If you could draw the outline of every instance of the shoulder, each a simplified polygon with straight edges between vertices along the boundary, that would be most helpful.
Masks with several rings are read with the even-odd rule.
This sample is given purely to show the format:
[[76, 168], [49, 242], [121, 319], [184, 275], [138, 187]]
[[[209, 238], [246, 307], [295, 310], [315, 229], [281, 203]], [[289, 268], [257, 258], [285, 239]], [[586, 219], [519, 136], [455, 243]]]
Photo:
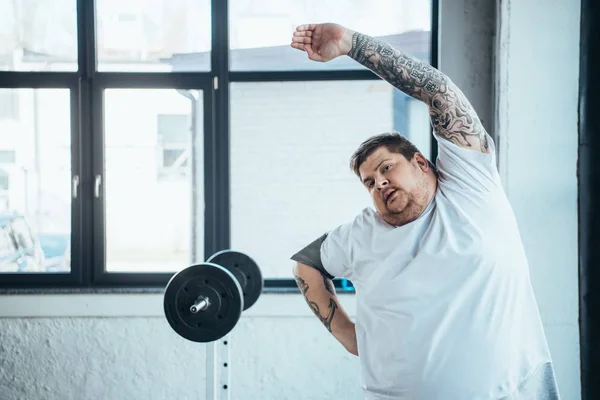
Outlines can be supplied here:
[[344, 238], [348, 239], [353, 236], [358, 235], [363, 231], [371, 229], [378, 224], [378, 215], [374, 209], [370, 207], [366, 207], [352, 219], [345, 222], [334, 229], [329, 233], [329, 237], [333, 236], [335, 238]]

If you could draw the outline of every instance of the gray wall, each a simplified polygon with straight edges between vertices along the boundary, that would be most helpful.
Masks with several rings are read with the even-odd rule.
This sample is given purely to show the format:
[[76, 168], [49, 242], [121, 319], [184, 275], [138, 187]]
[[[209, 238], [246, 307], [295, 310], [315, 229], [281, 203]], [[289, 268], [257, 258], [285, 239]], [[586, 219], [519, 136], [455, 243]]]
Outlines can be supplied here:
[[[577, 50], [579, 5], [571, 0], [513, 2], [503, 1], [498, 4], [499, 16], [496, 98], [497, 110], [493, 109], [489, 50], [494, 39], [487, 23], [493, 19], [493, 1], [456, 0], [442, 2], [442, 68], [460, 85], [472, 100], [487, 126], [499, 139], [501, 172], [520, 224], [531, 265], [532, 278], [549, 339], [564, 399], [579, 399], [577, 312], [576, 206]], [[127, 399], [204, 398], [207, 377], [206, 358], [207, 347], [189, 343], [173, 334], [162, 316], [160, 294], [150, 295], [114, 295], [0, 296], [0, 357], [0, 399]], [[263, 295], [231, 334], [231, 390], [233, 399], [361, 399], [357, 360], [347, 354], [326, 332], [298, 295]], [[353, 296], [343, 296], [343, 304], [353, 316]], [[472, 30], [462, 26], [463, 21], [471, 24]]]
[[497, 133], [500, 151], [500, 167], [505, 187], [516, 214], [530, 265], [532, 280], [556, 368], [558, 383], [565, 399], [580, 399], [577, 258], [577, 183], [576, 175], [578, 128], [577, 106], [578, 100], [579, 40], [580, 2], [571, 0], [529, 0], [525, 1], [500, 1], [500, 24], [498, 32], [497, 84]]

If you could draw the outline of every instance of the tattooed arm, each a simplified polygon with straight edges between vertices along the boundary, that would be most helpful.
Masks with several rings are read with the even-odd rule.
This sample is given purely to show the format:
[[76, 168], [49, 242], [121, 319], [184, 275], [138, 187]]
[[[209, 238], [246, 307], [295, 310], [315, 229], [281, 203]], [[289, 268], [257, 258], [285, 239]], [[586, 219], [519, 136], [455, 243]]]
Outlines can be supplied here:
[[486, 154], [490, 152], [487, 140], [487, 134], [470, 102], [458, 87], [445, 75], [431, 66], [381, 41], [360, 33], [355, 32], [336, 24], [300, 25], [294, 34], [291, 46], [307, 52], [310, 59], [317, 61], [328, 61], [341, 55], [347, 55], [375, 73], [398, 89], [410, 96], [423, 102], [428, 105], [432, 125], [439, 136], [450, 141], [463, 148], [476, 150]]
[[350, 319], [339, 303], [332, 281], [323, 275], [317, 270], [301, 263], [296, 263], [294, 270], [294, 276], [299, 288], [307, 303], [312, 311], [334, 337], [352, 354], [358, 355], [354, 323]]

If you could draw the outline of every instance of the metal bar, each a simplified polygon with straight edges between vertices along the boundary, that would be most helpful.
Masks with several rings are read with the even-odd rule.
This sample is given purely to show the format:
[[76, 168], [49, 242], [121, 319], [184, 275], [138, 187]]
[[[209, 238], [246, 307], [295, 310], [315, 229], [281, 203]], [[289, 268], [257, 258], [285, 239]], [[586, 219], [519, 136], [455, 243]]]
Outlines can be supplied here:
[[80, 287], [81, 283], [78, 278], [77, 274], [69, 273], [0, 273], [0, 288], [13, 289], [22, 289], [45, 288], [68, 287]]
[[229, 173], [230, 167], [229, 161], [230, 157], [229, 140], [230, 131], [229, 76], [229, 25], [228, 2], [220, 0], [211, 0], [213, 21], [212, 30], [211, 70], [218, 80], [218, 88], [213, 90], [214, 94], [215, 120], [215, 154], [212, 159], [215, 170], [213, 186], [216, 197], [214, 225], [213, 229], [215, 233], [215, 249], [207, 249], [208, 255], [230, 247], [230, 187]]
[[[432, 0], [431, 21], [431, 32], [430, 55], [430, 64], [437, 69], [439, 66], [439, 28], [440, 18], [439, 7], [440, 9], [439, 0]], [[430, 125], [430, 160], [435, 164], [438, 154], [438, 147], [436, 139], [433, 136], [433, 127]]]
[[0, 88], [71, 88], [73, 89], [77, 87], [78, 75], [74, 72], [32, 72], [10, 71], [0, 72]]
[[230, 400], [231, 396], [230, 371], [231, 369], [230, 364], [230, 356], [231, 336], [226, 336], [221, 339], [217, 345], [217, 358], [215, 375], [217, 376], [216, 382], [218, 382], [217, 393], [216, 399], [221, 400]]
[[214, 76], [209, 72], [184, 72], [152, 73], [142, 72], [138, 73], [122, 72], [96, 72], [94, 77], [95, 83], [99, 86], [106, 88], [162, 88], [185, 89], [193, 89], [201, 87], [208, 87]]
[[359, 69], [355, 70], [336, 70], [295, 71], [241, 71], [228, 73], [230, 82], [261, 82], [284, 81], [327, 81], [360, 80], [376, 80], [380, 79], [376, 74], [369, 70], [365, 69]]
[[[218, 221], [216, 215], [216, 205], [217, 201], [215, 185], [216, 179], [216, 167], [214, 159], [216, 157], [215, 140], [216, 133], [215, 118], [215, 110], [214, 106], [215, 100], [215, 94], [213, 89], [207, 88], [204, 92], [204, 120], [203, 143], [204, 163], [203, 167], [204, 171], [204, 185], [203, 199], [204, 207], [204, 239], [203, 260], [207, 259], [206, 254], [214, 254], [217, 250], [216, 235], [217, 237], [216, 228]], [[197, 188], [196, 193], [200, 193], [200, 188]]]
[[106, 199], [105, 191], [107, 189], [105, 184], [100, 185], [104, 171], [105, 150], [104, 129], [104, 93], [103, 88], [99, 86], [92, 79], [91, 84], [91, 93], [88, 99], [90, 110], [90, 117], [88, 122], [90, 137], [89, 141], [91, 146], [89, 155], [91, 160], [91, 175], [90, 179], [89, 192], [93, 218], [92, 243], [92, 258], [91, 263], [93, 276], [92, 277], [92, 284], [95, 285], [100, 282], [106, 274]]
[[204, 297], [200, 296], [190, 308], [190, 312], [194, 313], [194, 314], [204, 310], [208, 308], [209, 304], [208, 300]]
[[217, 382], [216, 378], [218, 366], [217, 365], [217, 342], [210, 342], [206, 344], [205, 356], [206, 358], [206, 400], [217, 400]]
[[600, 3], [593, 0], [581, 0], [579, 95], [579, 158], [578, 162], [579, 212], [579, 311], [580, 328], [581, 380], [582, 400], [600, 399], [600, 381], [597, 377], [600, 373], [600, 274], [598, 267], [600, 263], [600, 252], [597, 247], [600, 242], [600, 170], [600, 122], [596, 116], [600, 107], [600, 101], [597, 94], [600, 89], [600, 78], [596, 71], [600, 58], [600, 42], [598, 38], [598, 26], [600, 22]]
[[[153, 287], [162, 288], [166, 287], [169, 280], [173, 275], [173, 272], [155, 273], [119, 272], [106, 272], [103, 265], [95, 261], [93, 265], [97, 268], [94, 271], [95, 275], [93, 285], [94, 287], [111, 288], [149, 288]], [[100, 271], [99, 267], [103, 267]]]

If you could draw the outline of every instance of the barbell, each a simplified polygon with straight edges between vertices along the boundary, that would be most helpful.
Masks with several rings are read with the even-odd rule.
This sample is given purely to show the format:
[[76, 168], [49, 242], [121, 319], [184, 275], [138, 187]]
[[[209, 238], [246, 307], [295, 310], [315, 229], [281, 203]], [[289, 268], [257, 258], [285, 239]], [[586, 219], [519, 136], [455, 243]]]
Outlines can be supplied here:
[[172, 328], [181, 336], [191, 341], [198, 342], [211, 342], [219, 339], [226, 335], [235, 327], [241, 316], [242, 311], [251, 307], [258, 299], [263, 289], [263, 280], [261, 271], [257, 263], [246, 254], [231, 250], [225, 250], [216, 253], [203, 263], [192, 265], [176, 273], [169, 281], [165, 289], [163, 303], [166, 318]]

